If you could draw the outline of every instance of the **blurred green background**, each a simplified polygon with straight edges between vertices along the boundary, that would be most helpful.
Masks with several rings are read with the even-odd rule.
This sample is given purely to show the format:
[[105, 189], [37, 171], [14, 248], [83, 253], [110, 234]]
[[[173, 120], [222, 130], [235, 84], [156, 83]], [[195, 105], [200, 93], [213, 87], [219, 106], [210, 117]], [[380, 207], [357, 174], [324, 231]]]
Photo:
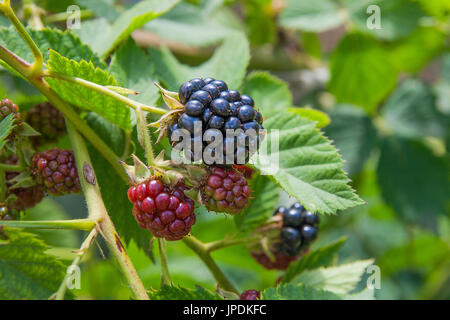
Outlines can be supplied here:
[[[251, 56], [248, 71], [265, 70], [285, 81], [291, 92], [294, 106], [316, 109], [328, 114], [332, 122], [322, 129], [340, 151], [354, 188], [368, 204], [331, 216], [322, 216], [319, 238], [313, 246], [327, 243], [344, 235], [349, 238], [340, 253], [339, 260], [343, 262], [374, 257], [381, 270], [381, 289], [375, 291], [378, 299], [450, 299], [450, 177], [449, 162], [450, 134], [449, 130], [450, 108], [450, 2], [446, 0], [273, 0], [211, 1], [193, 0], [180, 2], [169, 12], [133, 33], [133, 37], [141, 47], [168, 48], [181, 63], [197, 65], [207, 60], [225, 37], [235, 32], [245, 32], [250, 44]], [[79, 298], [101, 298], [106, 299], [129, 298], [129, 291], [115, 267], [96, 250], [91, 250], [91, 254], [82, 267], [82, 289], [73, 291]], [[273, 285], [280, 273], [265, 270], [253, 260], [245, 247], [233, 247], [212, 253], [215, 259], [240, 290], [265, 288]], [[168, 257], [174, 282], [190, 288], [198, 284], [214, 289], [214, 280], [198, 258], [181, 243], [168, 243]], [[91, 0], [43, 0], [35, 2], [46, 9], [49, 17], [76, 2], [82, 9], [84, 19], [78, 34], [83, 40], [83, 24], [113, 20], [136, 1]], [[57, 199], [47, 199], [27, 214], [28, 219], [84, 217], [86, 212], [82, 196], [69, 196]], [[216, 240], [236, 230], [233, 219], [222, 214], [214, 215], [200, 214], [192, 233], [203, 241]], [[131, 242], [127, 249], [146, 286], [159, 287], [160, 271], [158, 259], [153, 262]], [[60, 247], [50, 250], [68, 260], [73, 258], [69, 251], [79, 246], [82, 236], [74, 231], [41, 232], [47, 243]], [[18, 96], [19, 104], [25, 109], [34, 103], [33, 97]], [[377, 21], [376, 8], [380, 9], [380, 29], [373, 29]], [[65, 24], [49, 19], [49, 23], [63, 28]], [[280, 203], [293, 200], [282, 195]], [[374, 11], [366, 12], [370, 5], [376, 5]], [[0, 25], [7, 25], [2, 16]], [[23, 88], [24, 84], [14, 84]]]

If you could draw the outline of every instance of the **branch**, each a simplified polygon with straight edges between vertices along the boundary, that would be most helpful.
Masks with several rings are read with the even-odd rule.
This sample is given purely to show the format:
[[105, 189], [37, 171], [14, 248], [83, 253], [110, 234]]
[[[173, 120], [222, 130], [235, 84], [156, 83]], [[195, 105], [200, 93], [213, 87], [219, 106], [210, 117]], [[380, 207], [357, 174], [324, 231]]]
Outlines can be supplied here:
[[[126, 279], [133, 293], [137, 299], [144, 300], [148, 300], [149, 298], [143, 284], [138, 275], [118, 235], [105, 207], [92, 165], [86, 146], [83, 139], [71, 122], [67, 122], [66, 125], [74, 152], [82, 188], [87, 204], [89, 212], [89, 218], [94, 219], [98, 222], [98, 231], [103, 237], [112, 255], [115, 259], [119, 268]], [[89, 181], [86, 179], [85, 174], [90, 176]]]
[[199, 240], [194, 237], [195, 236], [190, 235], [183, 238], [182, 241], [192, 250], [196, 253], [210, 271], [222, 289], [233, 292], [239, 294], [238, 290], [234, 286], [220, 269], [212, 258], [205, 245]]
[[87, 218], [88, 219], [63, 220], [36, 221], [26, 221], [4, 220], [0, 220], [0, 226], [5, 226], [18, 228], [41, 229], [58, 229], [75, 230], [79, 230], [90, 231], [95, 225], [95, 221], [91, 219]]
[[169, 271], [167, 262], [167, 258], [164, 239], [158, 238], [158, 245], [160, 258], [161, 266], [161, 284], [164, 285], [172, 285], [172, 283]]

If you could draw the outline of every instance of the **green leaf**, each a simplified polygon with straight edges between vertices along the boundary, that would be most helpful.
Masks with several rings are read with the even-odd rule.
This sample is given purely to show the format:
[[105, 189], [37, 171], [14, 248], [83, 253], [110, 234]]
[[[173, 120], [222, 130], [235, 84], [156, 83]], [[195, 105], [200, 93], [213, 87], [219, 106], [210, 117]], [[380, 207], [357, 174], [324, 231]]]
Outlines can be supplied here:
[[280, 190], [274, 183], [264, 176], [258, 175], [252, 182], [250, 186], [252, 190], [258, 197], [252, 198], [242, 214], [236, 215], [234, 218], [239, 231], [243, 232], [250, 231], [257, 227], [269, 218], [273, 212], [278, 201]]
[[115, 21], [118, 17], [120, 13], [119, 12], [114, 5], [114, 1], [112, 0], [98, 0], [94, 1], [90, 0], [76, 0], [76, 2], [87, 9], [88, 9], [95, 13], [97, 16], [102, 17], [106, 19], [111, 22]]
[[90, 42], [94, 50], [94, 51], [99, 53], [102, 57], [107, 57], [118, 44], [130, 36], [133, 31], [141, 27], [150, 21], [162, 15], [171, 9], [180, 0], [168, 0], [164, 1], [154, 0], [146, 0], [138, 3], [131, 8], [121, 13], [112, 25], [108, 24], [104, 24], [100, 33], [97, 29], [97, 32], [90, 35]]
[[[89, 150], [104, 202], [108, 212], [121, 237], [124, 239], [125, 243], [129, 243], [131, 240], [135, 240], [136, 244], [142, 249], [147, 250], [151, 236], [150, 232], [139, 227], [132, 214], [132, 205], [128, 199], [127, 194], [128, 187], [124, 182], [110, 166], [109, 164], [91, 144], [88, 144]], [[122, 132], [114, 125], [94, 113], [91, 113], [86, 116], [86, 121], [113, 150], [117, 155], [122, 155], [124, 146], [124, 137]]]
[[309, 270], [304, 272], [294, 279], [295, 282], [301, 283], [318, 289], [322, 289], [333, 292], [337, 294], [344, 294], [348, 293], [354, 289], [360, 280], [366, 269], [370, 265], [375, 261], [372, 258], [367, 260], [360, 260], [350, 263], [326, 268], [322, 267], [317, 269]]
[[392, 65], [388, 59], [387, 54], [376, 40], [370, 36], [354, 33], [346, 35], [341, 41], [332, 56], [330, 62], [331, 78], [328, 85], [330, 90], [336, 97], [338, 103], [349, 103], [363, 107], [369, 112], [373, 112], [377, 105], [395, 86], [397, 76]]
[[377, 136], [377, 132], [371, 120], [362, 109], [351, 105], [338, 105], [330, 112], [331, 119], [331, 123], [325, 130], [326, 135], [333, 140], [336, 146], [342, 155], [344, 162], [344, 170], [351, 175], [359, 173], [368, 159], [376, 143]]
[[202, 287], [197, 285], [194, 289], [184, 288], [180, 286], [171, 286], [165, 285], [159, 290], [153, 290], [149, 292], [150, 299], [155, 300], [224, 300], [221, 296]]
[[320, 267], [325, 267], [329, 266], [332, 262], [335, 256], [344, 244], [347, 239], [343, 237], [332, 243], [314, 250], [310, 251], [298, 260], [290, 264], [282, 280], [283, 284], [291, 281], [297, 276], [301, 274], [302, 272]]
[[[49, 54], [50, 48], [69, 59], [72, 59], [78, 62], [85, 60], [93, 63], [94, 66], [104, 68], [105, 64], [100, 60], [90, 47], [82, 43], [79, 38], [74, 35], [71, 31], [61, 31], [57, 29], [46, 28], [39, 30], [27, 29], [31, 36], [42, 53], [45, 61], [49, 60]], [[33, 55], [24, 40], [19, 36], [17, 32], [12, 26], [8, 28], [0, 28], [0, 45], [4, 46], [28, 62], [33, 62]]]
[[349, 181], [342, 169], [343, 163], [337, 151], [330, 142], [315, 126], [315, 122], [290, 114], [280, 114], [271, 117], [264, 122], [264, 126], [268, 131], [267, 135], [262, 144], [259, 153], [251, 159], [256, 167], [261, 170], [262, 174], [267, 174], [289, 194], [293, 196], [304, 205], [307, 210], [319, 213], [335, 214], [338, 210], [343, 210], [364, 203], [354, 192], [348, 184]]
[[291, 108], [287, 111], [295, 114], [300, 115], [300, 116], [310, 120], [315, 121], [318, 128], [322, 128], [326, 126], [330, 123], [330, 119], [328, 115], [325, 113], [315, 109], [307, 108]]
[[295, 0], [288, 0], [287, 7], [282, 12], [280, 18], [280, 24], [284, 27], [290, 28], [303, 31], [321, 32], [339, 26], [343, 21], [344, 16], [339, 10], [338, 6], [334, 1], [326, 0], [317, 1], [313, 0], [305, 0], [301, 1]]
[[418, 80], [407, 80], [399, 86], [393, 94], [389, 98], [383, 107], [382, 114], [390, 129], [403, 136], [411, 138], [419, 138], [426, 136], [445, 137], [448, 131], [448, 119], [436, 109], [436, 100], [430, 88]]
[[48, 299], [58, 288], [66, 273], [66, 269], [63, 263], [58, 261], [55, 257], [44, 253], [48, 248], [46, 244], [34, 235], [15, 229], [5, 229], [8, 240], [0, 240], [0, 298], [8, 300], [20, 300], [27, 299], [31, 300], [40, 299]]
[[155, 65], [157, 75], [168, 87], [169, 90], [177, 90], [182, 83], [196, 77], [211, 77], [225, 81], [230, 88], [238, 88], [243, 80], [250, 56], [248, 41], [244, 35], [240, 33], [234, 33], [226, 38], [220, 47], [215, 51], [213, 56], [209, 60], [197, 67], [192, 67], [179, 63], [170, 51], [166, 47], [160, 50], [154, 49], [150, 49], [150, 56]]
[[261, 300], [340, 300], [339, 296], [331, 292], [324, 290], [313, 288], [313, 287], [301, 284], [296, 285], [292, 284], [281, 284], [274, 288], [268, 288], [261, 292]]
[[15, 125], [14, 124], [15, 121], [14, 114], [10, 114], [4, 118], [0, 123], [0, 149], [1, 151], [7, 142], [6, 138], [9, 136], [13, 129]]
[[445, 159], [433, 155], [431, 151], [422, 144], [418, 142], [394, 136], [385, 139], [381, 148], [381, 155], [379, 160], [377, 172], [378, 176], [378, 183], [381, 189], [381, 193], [387, 204], [391, 205], [398, 214], [407, 220], [422, 220], [422, 222], [429, 221], [433, 215], [444, 214], [448, 213], [448, 196], [450, 193], [450, 184], [447, 173], [449, 172], [449, 163]]
[[274, 42], [277, 38], [277, 31], [276, 20], [274, 17], [274, 11], [272, 8], [272, 0], [259, 0], [255, 1], [244, 1], [245, 11], [245, 19], [248, 30], [248, 36], [251, 44], [256, 46]]
[[389, 59], [397, 71], [417, 72], [441, 52], [444, 48], [446, 36], [443, 32], [433, 27], [423, 27], [418, 29], [406, 38], [387, 47]]
[[260, 110], [264, 117], [267, 118], [271, 115], [281, 112], [292, 106], [292, 95], [286, 82], [266, 72], [261, 72], [257, 71], [249, 74], [245, 80], [242, 87], [242, 93], [250, 95], [254, 99], [256, 108]]
[[203, 46], [214, 45], [219, 43], [231, 33], [238, 30], [239, 22], [229, 9], [225, 7], [214, 8], [210, 8], [206, 5], [202, 7], [194, 5], [184, 2], [180, 2], [170, 11], [161, 17], [146, 24], [144, 28], [153, 32], [162, 38], [192, 46]]
[[[350, 14], [350, 19], [360, 31], [371, 34], [381, 39], [392, 40], [406, 36], [417, 28], [419, 20], [424, 14], [418, 3], [407, 0], [368, 0], [352, 1], [348, 1], [348, 3]], [[367, 13], [367, 8], [371, 5], [379, 6], [380, 10], [381, 29], [369, 29], [367, 25], [368, 21], [373, 14], [374, 13]]]
[[[49, 84], [63, 99], [86, 110], [95, 111], [121, 128], [128, 131], [131, 129], [130, 112], [129, 107], [108, 96], [77, 84], [54, 78], [46, 78]], [[79, 62], [65, 58], [55, 51], [51, 50], [48, 64], [48, 68], [52, 71], [71, 77], [77, 77], [104, 86], [118, 86], [117, 82], [112, 75], [101, 69], [93, 67], [94, 65], [83, 60]]]
[[158, 88], [152, 83], [157, 80], [154, 76], [154, 67], [145, 52], [137, 46], [133, 39], [130, 38], [127, 42], [122, 45], [115, 53], [112, 59], [109, 69], [110, 73], [115, 77], [122, 87], [130, 88], [137, 91], [139, 94], [132, 99], [148, 105], [154, 105], [160, 96]]

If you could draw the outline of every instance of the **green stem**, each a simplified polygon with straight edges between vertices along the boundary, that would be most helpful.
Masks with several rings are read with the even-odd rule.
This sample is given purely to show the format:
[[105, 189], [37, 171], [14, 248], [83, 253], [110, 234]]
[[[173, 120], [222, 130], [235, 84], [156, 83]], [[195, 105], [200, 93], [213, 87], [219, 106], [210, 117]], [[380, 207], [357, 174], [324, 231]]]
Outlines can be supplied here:
[[51, 71], [45, 71], [43, 74], [44, 77], [51, 77], [66, 81], [80, 85], [108, 96], [114, 99], [127, 105], [135, 110], [139, 108], [145, 111], [161, 115], [166, 114], [168, 110], [161, 109], [156, 107], [152, 107], [138, 102], [128, 98], [106, 87], [80, 78], [68, 76]]
[[71, 265], [67, 268], [67, 272], [58, 290], [50, 299], [63, 300], [67, 289], [67, 283], [71, 275], [71, 271], [74, 267], [78, 267], [82, 259], [87, 252], [98, 233], [97, 229], [92, 229], [91, 231], [77, 252], [77, 254]]
[[238, 294], [239, 292], [220, 269], [212, 258], [205, 245], [200, 241], [191, 235], [192, 236], [185, 236], [182, 240], [188, 247], [196, 253], [210, 271], [222, 289], [233, 292]]
[[261, 236], [257, 235], [245, 238], [233, 239], [225, 239], [211, 242], [204, 244], [207, 251], [210, 252], [232, 246], [246, 244], [244, 245], [249, 245], [253, 243], [261, 241]]
[[17, 17], [11, 7], [9, 0], [4, 0], [2, 5], [0, 2], [0, 8], [6, 16], [12, 23], [20, 35], [25, 41], [28, 46], [32, 52], [34, 57], [34, 61], [30, 69], [27, 70], [27, 76], [32, 76], [40, 72], [42, 68], [43, 64], [43, 56], [39, 49], [29, 34], [26, 29]]
[[[130, 288], [135, 297], [140, 300], [148, 300], [149, 298], [144, 286], [135, 269], [127, 253], [109, 216], [102, 198], [101, 194], [89, 155], [84, 141], [82, 137], [71, 122], [66, 122], [67, 129], [75, 155], [77, 167], [80, 168], [79, 173], [81, 186], [84, 194], [89, 212], [89, 218], [97, 220], [98, 230], [104, 239], [111, 253], [123, 275], [127, 281]], [[86, 177], [86, 172], [89, 178], [89, 182]]]
[[136, 111], [137, 123], [137, 129], [138, 139], [140, 143], [144, 149], [146, 158], [147, 158], [147, 165], [151, 166], [155, 164], [155, 159], [151, 140], [144, 112], [143, 113], [142, 109], [138, 108]]
[[[47, 24], [58, 22], [62, 22], [67, 21], [68, 18], [72, 16], [72, 13], [64, 12], [63, 12], [51, 15], [44, 17], [44, 23]], [[86, 19], [90, 18], [94, 16], [93, 12], [89, 10], [81, 10], [80, 13], [80, 18], [82, 19]]]
[[161, 284], [164, 285], [172, 285], [172, 283], [168, 267], [166, 250], [165, 246], [165, 242], [164, 239], [158, 238], [158, 245], [160, 258], [161, 266]]
[[[4, 170], [2, 169], [0, 169], [0, 203], [2, 203], [5, 201], [6, 197], [6, 175]], [[1, 219], [0, 222], [1, 224]]]
[[88, 231], [92, 230], [95, 226], [95, 221], [91, 219], [87, 218], [87, 219], [64, 220], [32, 221], [20, 221], [4, 220], [0, 220], [0, 226], [5, 226], [18, 228], [41, 229], [56, 229], [77, 230], [81, 230]]
[[21, 172], [25, 170], [25, 167], [24, 167], [20, 165], [16, 165], [0, 163], [0, 170], [2, 170], [10, 172]]

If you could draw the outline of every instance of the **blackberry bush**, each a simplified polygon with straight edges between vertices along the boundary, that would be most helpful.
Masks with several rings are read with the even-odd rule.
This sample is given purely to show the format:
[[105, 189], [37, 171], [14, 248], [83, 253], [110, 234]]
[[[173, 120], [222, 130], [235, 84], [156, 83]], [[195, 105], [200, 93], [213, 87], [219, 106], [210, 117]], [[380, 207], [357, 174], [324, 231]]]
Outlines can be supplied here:
[[[184, 104], [184, 110], [170, 123], [168, 132], [171, 143], [176, 144], [179, 140], [173, 140], [173, 133], [180, 129], [185, 129], [190, 135], [191, 142], [187, 145], [191, 146], [185, 153], [188, 159], [194, 161], [202, 160], [209, 165], [220, 164], [244, 164], [257, 149], [264, 129], [262, 125], [263, 119], [259, 111], [255, 108], [255, 104], [252, 98], [235, 90], [229, 90], [227, 85], [224, 81], [211, 78], [200, 79], [196, 78], [182, 84], [178, 93], [180, 101]], [[213, 150], [208, 150], [208, 145], [219, 136], [223, 138], [222, 150], [219, 146], [209, 147]], [[211, 161], [203, 156], [206, 149], [214, 157]], [[196, 125], [200, 127], [198, 132], [194, 132]], [[227, 137], [227, 132], [231, 133]], [[216, 157], [216, 153], [221, 155]]]

